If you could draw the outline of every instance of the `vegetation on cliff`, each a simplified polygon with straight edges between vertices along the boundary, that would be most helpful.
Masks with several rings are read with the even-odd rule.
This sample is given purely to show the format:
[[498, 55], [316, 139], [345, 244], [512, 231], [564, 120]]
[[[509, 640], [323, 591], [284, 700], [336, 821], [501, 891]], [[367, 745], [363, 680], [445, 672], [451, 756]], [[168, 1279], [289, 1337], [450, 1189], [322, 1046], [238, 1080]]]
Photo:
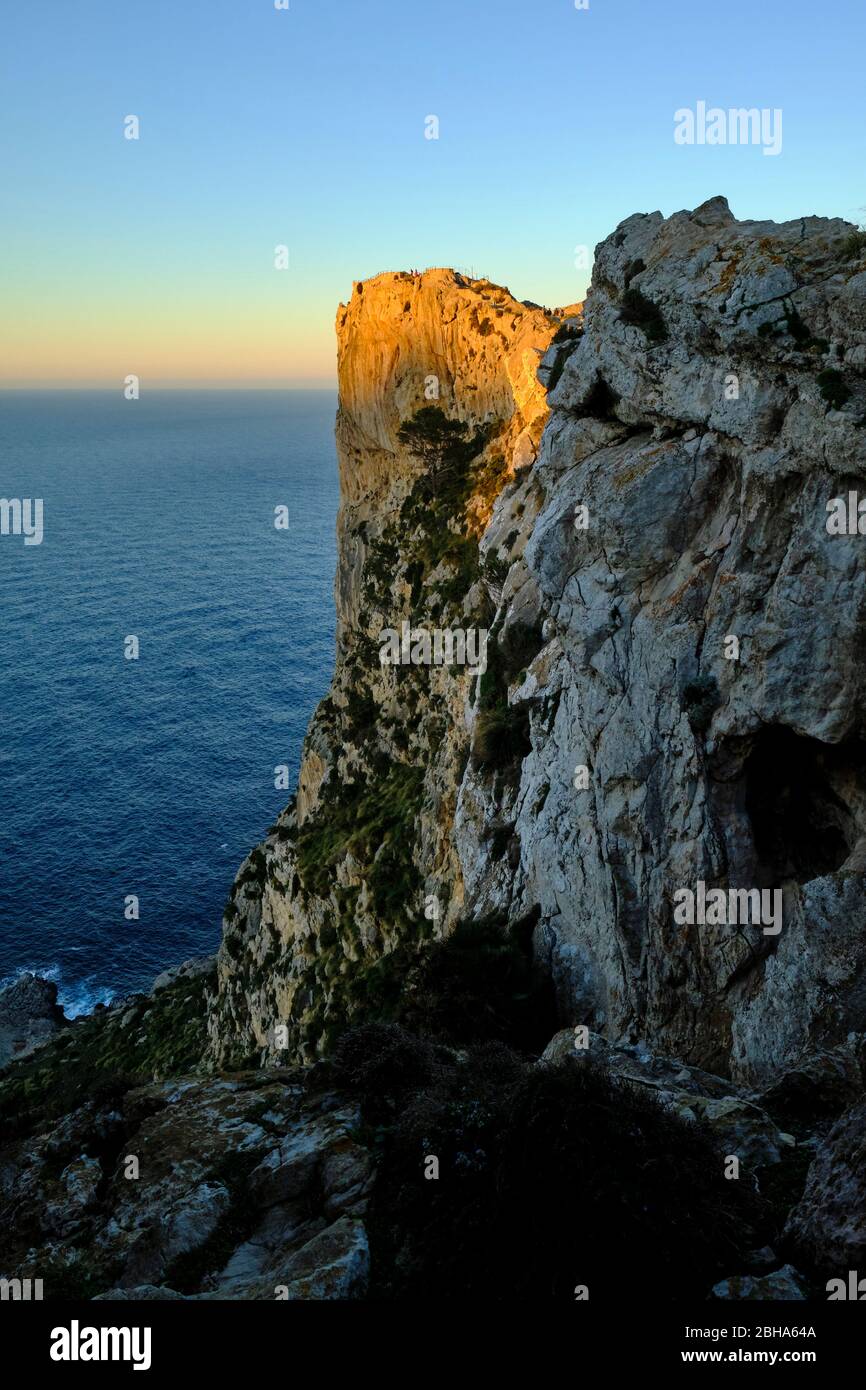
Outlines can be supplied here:
[[[369, 1221], [373, 1277], [370, 1297], [385, 1299], [574, 1299], [579, 1286], [587, 1287], [591, 1299], [617, 1303], [630, 1287], [670, 1300], [691, 1298], [731, 1268], [744, 1266], [748, 1253], [773, 1231], [773, 1213], [748, 1184], [726, 1182], [722, 1153], [708, 1130], [665, 1113], [654, 1101], [617, 1082], [589, 1059], [552, 1066], [532, 1064], [501, 1042], [487, 1041], [457, 1052], [392, 1026], [353, 1030], [339, 1044], [331, 1075], [361, 1100], [368, 1133], [377, 1150], [379, 1169]], [[432, 1155], [438, 1160], [438, 1179], [425, 1182], [424, 1171]]]
[[206, 990], [213, 977], [204, 974], [177, 980], [149, 996], [134, 996], [125, 1006], [100, 1011], [71, 1025], [31, 1056], [0, 1073], [0, 1125], [5, 1139], [28, 1133], [59, 1118], [84, 1102], [126, 1091], [131, 1085], [193, 1071], [200, 1065], [206, 1046]]

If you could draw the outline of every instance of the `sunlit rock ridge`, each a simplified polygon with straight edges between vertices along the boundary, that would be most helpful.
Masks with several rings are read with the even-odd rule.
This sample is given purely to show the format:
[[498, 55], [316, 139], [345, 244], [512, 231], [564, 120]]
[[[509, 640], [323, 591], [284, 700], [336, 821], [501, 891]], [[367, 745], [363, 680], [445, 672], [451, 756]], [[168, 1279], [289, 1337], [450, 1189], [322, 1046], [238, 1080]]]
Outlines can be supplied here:
[[[462, 921], [485, 919], [531, 932], [535, 957], [554, 982], [561, 1025], [585, 1024], [612, 1042], [636, 1043], [749, 1083], [762, 1083], [812, 1049], [839, 1044], [866, 1027], [866, 919], [861, 879], [866, 851], [866, 766], [863, 743], [864, 535], [842, 535], [828, 531], [828, 504], [866, 487], [866, 239], [845, 221], [810, 217], [783, 224], [737, 221], [720, 197], [689, 213], [633, 215], [598, 247], [585, 309], [545, 310], [448, 270], [387, 274], [357, 285], [338, 315], [340, 504], [336, 666], [332, 687], [309, 725], [296, 798], [240, 870], [228, 904], [208, 1022], [210, 1063], [315, 1059], [352, 1019], [386, 1016], [418, 956]], [[488, 630], [488, 669], [479, 680], [463, 666], [381, 665], [381, 631], [411, 627]], [[674, 892], [697, 886], [782, 890], [784, 923], [776, 936], [751, 923], [681, 925], [674, 921]], [[432, 410], [465, 426], [444, 467], [432, 469], [410, 428]]]

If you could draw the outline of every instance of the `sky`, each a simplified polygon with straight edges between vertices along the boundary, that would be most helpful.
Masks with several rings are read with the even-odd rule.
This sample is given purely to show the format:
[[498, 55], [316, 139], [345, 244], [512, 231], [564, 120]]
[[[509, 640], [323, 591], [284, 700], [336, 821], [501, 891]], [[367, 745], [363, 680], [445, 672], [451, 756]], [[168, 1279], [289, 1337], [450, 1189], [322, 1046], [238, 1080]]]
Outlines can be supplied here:
[[[578, 247], [592, 248], [632, 212], [675, 212], [724, 193], [737, 217], [781, 220], [811, 214], [866, 220], [862, 62], [866, 24], [864, 0], [591, 0], [580, 10], [573, 0], [290, 0], [288, 10], [260, 0], [0, 0], [0, 237], [0, 387], [119, 387], [130, 373], [152, 386], [329, 386], [335, 382], [334, 318], [356, 281], [386, 270], [451, 265], [507, 285], [516, 296], [555, 307], [583, 298], [590, 272]], [[782, 153], [767, 157], [758, 145], [677, 145], [674, 113], [702, 101], [709, 107], [782, 110]], [[126, 117], [138, 117], [139, 139], [124, 138]], [[276, 247], [288, 247], [288, 269], [275, 268]]]

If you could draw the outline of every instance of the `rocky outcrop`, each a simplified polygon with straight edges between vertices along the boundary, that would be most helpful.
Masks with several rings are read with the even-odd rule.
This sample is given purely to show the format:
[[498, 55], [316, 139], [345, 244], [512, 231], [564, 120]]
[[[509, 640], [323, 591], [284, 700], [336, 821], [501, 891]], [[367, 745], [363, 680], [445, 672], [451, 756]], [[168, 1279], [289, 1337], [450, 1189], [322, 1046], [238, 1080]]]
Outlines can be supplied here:
[[67, 1023], [63, 1010], [57, 1003], [57, 984], [30, 973], [25, 973], [0, 991], [0, 1069], [12, 1060], [28, 1056]]
[[802, 1259], [824, 1276], [847, 1279], [849, 1271], [866, 1271], [866, 1101], [861, 1101], [840, 1117], [820, 1145], [808, 1173], [803, 1196], [790, 1215], [785, 1232], [786, 1238]]
[[807, 1294], [804, 1288], [802, 1278], [792, 1266], [786, 1265], [772, 1273], [764, 1276], [739, 1276], [722, 1281], [712, 1289], [713, 1295], [716, 1299], [739, 1301], [805, 1301]]
[[[465, 887], [453, 817], [469, 750], [474, 678], [465, 664], [383, 666], [379, 657], [383, 630], [485, 629], [493, 613], [490, 594], [523, 544], [529, 522], [518, 522], [494, 565], [483, 575], [478, 548], [497, 498], [535, 460], [548, 407], [537, 369], [556, 332], [573, 320], [573, 310], [551, 314], [514, 300], [507, 290], [442, 269], [419, 276], [389, 273], [355, 285], [350, 302], [337, 313], [340, 403], [336, 432], [341, 484], [337, 605], [337, 663], [330, 694], [315, 713], [304, 746], [297, 798], [242, 867], [227, 907], [209, 1030], [215, 1063], [250, 1058], [309, 1060], [327, 1049], [337, 1029], [371, 1002], [398, 991], [408, 952], [448, 931], [462, 911]], [[407, 442], [400, 431], [426, 412], [433, 415], [431, 438]], [[442, 445], [442, 469], [430, 476], [437, 420], [456, 432]]]
[[45, 1285], [45, 1297], [279, 1299], [357, 1298], [365, 1288], [370, 1261], [363, 1219], [373, 1172], [370, 1156], [356, 1138], [358, 1110], [330, 1093], [308, 1094], [299, 1075], [263, 1072], [229, 1079], [181, 1079], [134, 1087], [106, 1102], [90, 1101], [47, 1129], [29, 1135], [0, 1153], [0, 1197], [4, 1219], [5, 1277], [25, 1277], [35, 1261]]
[[758, 1096], [721, 1078], [666, 1058], [653, 1055], [643, 1046], [609, 1046], [598, 1035], [590, 1034], [586, 1049], [576, 1047], [574, 1032], [565, 1029], [554, 1037], [542, 1055], [542, 1063], [559, 1063], [567, 1059], [600, 1061], [615, 1080], [640, 1094], [651, 1095], [662, 1108], [684, 1120], [704, 1124], [727, 1155], [738, 1159], [744, 1171], [750, 1174], [780, 1162], [797, 1145], [794, 1136], [779, 1128], [759, 1102]]
[[[533, 920], [535, 951], [555, 982], [561, 1018], [750, 1084], [764, 1084], [808, 1054], [866, 1030], [866, 920], [861, 889], [866, 840], [866, 745], [862, 741], [863, 537], [828, 532], [828, 503], [855, 490], [866, 463], [866, 285], [862, 239], [843, 221], [807, 217], [784, 225], [736, 221], [722, 198], [689, 212], [632, 216], [599, 246], [584, 318], [565, 310], [554, 320], [490, 285], [440, 271], [362, 283], [338, 317], [341, 401], [337, 429], [342, 485], [336, 677], [307, 737], [297, 800], [242, 869], [229, 904], [210, 1019], [211, 1056], [310, 1057], [326, 1049], [343, 1023], [394, 998], [410, 955], [463, 919]], [[455, 668], [380, 665], [379, 634], [402, 622], [489, 628], [489, 668], [480, 682]], [[443, 497], [405, 432], [430, 399], [482, 449]], [[781, 893], [781, 929], [765, 918], [679, 925], [674, 895], [700, 885]]]
[[[0, 1276], [41, 1279], [49, 1301], [95, 1297], [128, 1301], [178, 1299], [345, 1299], [363, 1296], [370, 1271], [365, 1215], [374, 1174], [372, 1155], [360, 1138], [359, 1105], [298, 1071], [264, 1071], [220, 1077], [200, 1074], [207, 1038], [204, 1000], [215, 962], [191, 960], [157, 978], [150, 994], [130, 996], [71, 1023], [0, 1073]], [[36, 989], [15, 991], [16, 1018], [25, 1017], [29, 1004], [53, 1000], [53, 989]]]
[[166, 988], [178, 981], [190, 981], [206, 976], [214, 971], [214, 957], [195, 957], [162, 972], [155, 979], [152, 986], [152, 993]]
[[[508, 875], [482, 851], [492, 819], [504, 815], [482, 778], [469, 774], [461, 787], [456, 823], [468, 899], [480, 910], [541, 906], [536, 948], [550, 962], [565, 1013], [618, 1039], [646, 1038], [654, 1049], [751, 1081], [766, 1079], [807, 1050], [864, 1028], [863, 778], [861, 632], [864, 614], [863, 537], [828, 534], [827, 502], [856, 488], [866, 462], [866, 274], [859, 242], [844, 222], [810, 218], [787, 224], [738, 223], [720, 198], [690, 213], [630, 217], [598, 250], [582, 335], [549, 397], [553, 412], [532, 477], [546, 499], [502, 594], [509, 616], [530, 605], [547, 613], [547, 644], [508, 699], [531, 712], [532, 745], [507, 812], [521, 847], [519, 867]], [[741, 923], [687, 927], [674, 921], [674, 892], [708, 886], [778, 888], [785, 897], [781, 932]], [[507, 529], [517, 496], [498, 505], [481, 552]], [[585, 790], [575, 790], [575, 767], [586, 766]]]
[[845, 1042], [832, 1049], [818, 1049], [801, 1057], [793, 1066], [785, 1068], [761, 1091], [760, 1101], [778, 1121], [790, 1127], [820, 1125], [825, 1131], [830, 1123], [864, 1094], [864, 1050], [866, 1035], [850, 1034]]

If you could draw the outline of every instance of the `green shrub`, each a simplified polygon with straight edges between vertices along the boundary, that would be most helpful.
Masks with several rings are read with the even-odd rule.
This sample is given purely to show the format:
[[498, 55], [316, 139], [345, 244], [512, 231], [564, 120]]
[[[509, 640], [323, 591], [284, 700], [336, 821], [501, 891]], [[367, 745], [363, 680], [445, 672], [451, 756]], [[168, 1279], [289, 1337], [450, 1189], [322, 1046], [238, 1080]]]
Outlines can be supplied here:
[[509, 569], [509, 563], [490, 551], [484, 560], [481, 571], [484, 578], [497, 588], [501, 588], [507, 577]]
[[12, 1064], [0, 1076], [0, 1131], [6, 1139], [33, 1132], [88, 1101], [113, 1106], [131, 1086], [160, 1077], [177, 1075], [197, 1069], [207, 1045], [205, 990], [214, 986], [214, 976], [210, 973], [178, 980], [141, 1002], [139, 1017], [122, 1027], [124, 1009], [102, 1011], [60, 1032], [30, 1057]]
[[473, 762], [476, 767], [503, 769], [519, 764], [531, 750], [529, 712], [524, 706], [509, 705], [507, 697], [509, 686], [519, 674], [524, 672], [543, 644], [541, 625], [518, 622], [494, 635], [488, 649], [488, 668], [478, 679], [477, 693], [479, 709], [476, 719], [472, 749]]
[[812, 334], [797, 310], [793, 305], [786, 303], [784, 308], [787, 332], [800, 344], [806, 344], [812, 340]]
[[551, 344], [558, 344], [566, 342], [579, 341], [582, 337], [584, 331], [582, 327], [575, 323], [563, 322], [551, 339]]
[[437, 556], [435, 564], [439, 563], [440, 558], [446, 559], [454, 572], [446, 579], [439, 581], [436, 587], [441, 601], [447, 605], [461, 604], [478, 575], [478, 544], [476, 538], [467, 536], [456, 537], [449, 532], [450, 539], [443, 548], [438, 544], [432, 545], [425, 559], [425, 568], [428, 573], [434, 566], [433, 554]]
[[[326, 897], [330, 889], [335, 866], [349, 851], [362, 862], [369, 865], [377, 853], [385, 855], [384, 866], [379, 869], [373, 863], [369, 883], [376, 900], [392, 902], [389, 874], [396, 894], [414, 891], [414, 879], [411, 858], [414, 841], [414, 823], [422, 803], [424, 769], [406, 764], [386, 768], [366, 784], [342, 784], [328, 793], [314, 818], [304, 824], [297, 834], [297, 869], [305, 891]], [[408, 903], [404, 898], [403, 911], [408, 910]]]
[[852, 392], [840, 371], [832, 368], [828, 368], [819, 373], [816, 379], [824, 399], [833, 409], [838, 410], [851, 398]]
[[523, 760], [531, 750], [529, 713], [524, 706], [510, 706], [502, 701], [492, 706], [482, 709], [477, 716], [472, 747], [472, 755], [475, 766], [503, 769]]
[[469, 464], [482, 450], [488, 437], [485, 430], [471, 431], [465, 422], [449, 418], [439, 406], [428, 405], [422, 408], [409, 420], [402, 423], [397, 432], [398, 442], [424, 464], [423, 484], [428, 495], [436, 498], [447, 483], [464, 478]]
[[428, 947], [407, 974], [398, 1019], [410, 1031], [446, 1043], [462, 1045], [487, 1041], [507, 1042], [522, 1050], [540, 1052], [556, 1029], [556, 1008], [550, 983], [532, 961], [532, 930], [539, 914], [533, 913], [512, 925], [498, 916], [459, 923], [445, 939]]
[[[449, 419], [436, 407], [425, 407], [399, 432], [405, 442], [408, 433], [428, 411], [434, 411], [448, 425], [456, 428], [455, 441], [444, 449], [440, 441], [431, 446], [433, 461], [417, 479], [401, 508], [398, 525], [388, 529], [389, 538], [393, 533], [395, 549], [405, 562], [404, 576], [411, 589], [410, 601], [414, 610], [420, 606], [427, 577], [443, 563], [453, 572], [437, 584], [438, 599], [445, 605], [460, 604], [478, 576], [478, 541], [461, 526], [467, 501], [473, 491], [485, 485], [485, 471], [478, 472], [475, 462], [489, 436], [488, 428], [470, 435], [466, 425]], [[416, 439], [413, 449], [418, 457], [425, 458]], [[391, 567], [390, 579], [400, 570], [399, 561]], [[499, 460], [499, 469], [504, 469], [504, 460]], [[421, 436], [425, 427], [422, 419]]]
[[[449, 1060], [441, 1054], [432, 1065], [419, 1064], [410, 1085], [398, 1058], [389, 1054], [389, 1067], [398, 1069], [399, 1092], [389, 1092], [387, 1071], [376, 1078], [376, 1115], [380, 1122], [380, 1159], [369, 1224], [374, 1274], [373, 1297], [414, 1299], [559, 1300], [573, 1304], [575, 1285], [588, 1284], [592, 1300], [621, 1302], [624, 1288], [650, 1289], [659, 1301], [706, 1297], [715, 1280], [743, 1266], [749, 1250], [767, 1241], [767, 1209], [750, 1184], [725, 1181], [723, 1154], [705, 1127], [673, 1116], [642, 1090], [619, 1083], [587, 1058], [553, 1067], [528, 1065], [502, 1044], [487, 1043]], [[441, 1181], [423, 1182], [425, 1156], [438, 1156]]]
[[859, 259], [866, 251], [866, 228], [860, 228], [849, 236], [842, 244], [841, 251], [842, 258], [846, 260]]
[[356, 1026], [344, 1033], [335, 1046], [329, 1076], [336, 1086], [344, 1086], [368, 1101], [374, 1101], [384, 1093], [395, 1099], [430, 1082], [432, 1078], [435, 1054], [429, 1042], [418, 1039], [396, 1024], [370, 1023]]
[[260, 848], [256, 848], [251, 854], [246, 867], [236, 880], [236, 888], [247, 886], [263, 887], [266, 881], [267, 873], [267, 864], [265, 854]]
[[362, 738], [375, 725], [378, 712], [378, 707], [372, 695], [368, 689], [354, 681], [349, 688], [345, 710], [345, 716], [355, 738]]
[[716, 678], [704, 674], [684, 684], [682, 695], [682, 706], [686, 713], [693, 730], [703, 732], [708, 728], [714, 712], [721, 702], [721, 696]]
[[538, 654], [544, 644], [541, 623], [529, 624], [520, 621], [492, 635], [488, 647], [487, 668], [478, 681], [478, 694], [480, 709], [485, 710], [506, 704], [509, 687], [519, 673], [526, 670], [531, 662]]

